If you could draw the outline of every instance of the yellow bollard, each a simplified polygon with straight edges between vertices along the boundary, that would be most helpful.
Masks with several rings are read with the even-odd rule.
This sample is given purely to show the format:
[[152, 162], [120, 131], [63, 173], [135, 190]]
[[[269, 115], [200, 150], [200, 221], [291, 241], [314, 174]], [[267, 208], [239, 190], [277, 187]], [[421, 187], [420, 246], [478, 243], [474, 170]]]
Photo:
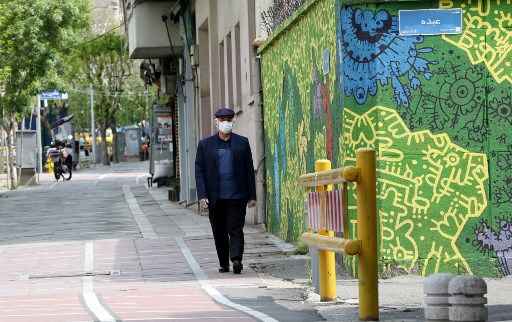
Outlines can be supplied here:
[[48, 157], [47, 162], [47, 169], [49, 174], [52, 174], [54, 170], [54, 165], [50, 157]]
[[360, 173], [357, 184], [357, 202], [358, 224], [358, 238], [362, 243], [359, 258], [359, 319], [365, 321], [377, 321], [379, 318], [378, 295], [377, 247], [377, 220], [376, 197], [376, 168], [375, 151], [368, 149], [362, 149], [357, 152], [356, 165], [360, 170]]
[[[320, 293], [321, 301], [333, 301], [336, 297], [336, 281], [335, 258], [335, 253], [331, 251], [319, 250], [319, 263]], [[331, 162], [328, 160], [317, 160], [315, 163], [315, 171], [317, 172], [329, 170], [331, 169]], [[318, 233], [324, 236], [334, 237], [334, 231], [323, 230]], [[318, 186], [316, 191], [328, 191], [332, 190], [332, 184], [327, 186]], [[326, 206], [324, 203], [322, 207]]]

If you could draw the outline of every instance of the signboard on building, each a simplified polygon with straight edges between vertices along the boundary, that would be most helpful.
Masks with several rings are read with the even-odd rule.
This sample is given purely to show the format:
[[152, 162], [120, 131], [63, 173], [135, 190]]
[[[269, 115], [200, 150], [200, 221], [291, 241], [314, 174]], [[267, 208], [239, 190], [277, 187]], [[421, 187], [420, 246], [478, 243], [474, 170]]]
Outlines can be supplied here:
[[420, 35], [458, 34], [462, 32], [462, 9], [458, 8], [453, 9], [431, 9], [409, 10], [399, 10], [399, 34], [403, 36]]

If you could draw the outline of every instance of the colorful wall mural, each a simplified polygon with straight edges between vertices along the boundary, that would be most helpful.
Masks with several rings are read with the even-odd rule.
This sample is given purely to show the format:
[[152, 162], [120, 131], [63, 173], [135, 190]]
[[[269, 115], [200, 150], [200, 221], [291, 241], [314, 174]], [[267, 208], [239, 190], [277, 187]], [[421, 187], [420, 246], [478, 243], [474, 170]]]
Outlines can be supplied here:
[[336, 88], [336, 35], [335, 4], [334, 0], [326, 1], [307, 1], [295, 15], [295, 19], [291, 25], [285, 26], [286, 32], [279, 33], [273, 41], [267, 45], [263, 53], [262, 67], [264, 94], [264, 103], [267, 185], [267, 226], [270, 231], [287, 240], [296, 240], [304, 230], [304, 203], [305, 191], [296, 184], [298, 176], [314, 170], [314, 160], [324, 158], [332, 158], [334, 164], [341, 164], [342, 116], [341, 104], [333, 104]]
[[[293, 22], [285, 33], [278, 34], [262, 51], [268, 206], [267, 217], [269, 230], [288, 240], [296, 240], [304, 228], [304, 191], [294, 183], [299, 174], [313, 171], [314, 159], [331, 158], [334, 167], [354, 164], [357, 148], [372, 147], [378, 152], [378, 206], [381, 266], [428, 274], [440, 271], [467, 272], [484, 276], [512, 275], [512, 0], [454, 0], [395, 2], [344, 5], [338, 0], [309, 1], [308, 7]], [[463, 8], [463, 32], [458, 35], [428, 36], [399, 36], [398, 31], [398, 9]], [[355, 196], [351, 194], [350, 209], [351, 235], [356, 231]], [[355, 269], [356, 262], [347, 262]]]

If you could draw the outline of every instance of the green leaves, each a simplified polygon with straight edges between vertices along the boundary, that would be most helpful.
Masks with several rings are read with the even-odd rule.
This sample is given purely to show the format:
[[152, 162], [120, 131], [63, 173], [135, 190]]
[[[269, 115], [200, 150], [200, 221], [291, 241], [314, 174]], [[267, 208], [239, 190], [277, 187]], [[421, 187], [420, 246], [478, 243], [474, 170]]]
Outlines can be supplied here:
[[0, 0], [0, 86], [3, 90], [0, 100], [0, 112], [12, 116], [23, 111], [29, 104], [31, 97], [41, 90], [46, 78], [51, 75], [53, 79], [58, 73], [58, 63], [62, 62], [62, 56], [69, 52], [69, 48], [80, 40], [80, 36], [89, 28], [89, 0], [33, 0], [29, 1], [17, 0]]

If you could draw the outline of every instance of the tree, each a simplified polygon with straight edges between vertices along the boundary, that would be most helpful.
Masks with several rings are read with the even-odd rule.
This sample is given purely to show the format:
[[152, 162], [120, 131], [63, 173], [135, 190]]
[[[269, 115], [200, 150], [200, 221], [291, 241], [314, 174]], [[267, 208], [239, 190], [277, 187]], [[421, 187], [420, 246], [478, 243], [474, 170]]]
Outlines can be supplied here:
[[132, 74], [132, 63], [129, 59], [125, 40], [123, 36], [113, 31], [112, 31], [83, 44], [75, 53], [73, 58], [79, 60], [75, 65], [78, 69], [76, 73], [78, 81], [82, 86], [87, 83], [93, 86], [95, 93], [95, 105], [94, 107], [97, 125], [100, 131], [103, 145], [103, 163], [108, 166], [110, 162], [106, 145], [107, 129], [111, 128], [113, 136], [113, 154], [115, 162], [119, 162], [116, 145], [117, 139], [117, 129], [118, 123], [117, 117], [121, 104], [121, 98], [125, 88], [125, 82]]
[[118, 124], [121, 126], [133, 125], [138, 123], [143, 120], [148, 120], [150, 114], [148, 108], [148, 102], [152, 102], [155, 96], [154, 89], [148, 86], [147, 98], [146, 95], [146, 89], [142, 81], [137, 75], [134, 75], [127, 79], [125, 91], [121, 97], [120, 107], [120, 111], [118, 115]]
[[59, 74], [59, 64], [64, 56], [76, 45], [80, 35], [88, 26], [89, 0], [0, 0], [0, 65], [0, 114], [2, 118], [0, 125], [7, 135], [11, 189], [15, 188], [11, 146], [14, 141], [15, 124], [19, 119], [20, 114], [30, 106], [35, 106], [33, 98], [42, 88], [42, 84], [54, 76]]

